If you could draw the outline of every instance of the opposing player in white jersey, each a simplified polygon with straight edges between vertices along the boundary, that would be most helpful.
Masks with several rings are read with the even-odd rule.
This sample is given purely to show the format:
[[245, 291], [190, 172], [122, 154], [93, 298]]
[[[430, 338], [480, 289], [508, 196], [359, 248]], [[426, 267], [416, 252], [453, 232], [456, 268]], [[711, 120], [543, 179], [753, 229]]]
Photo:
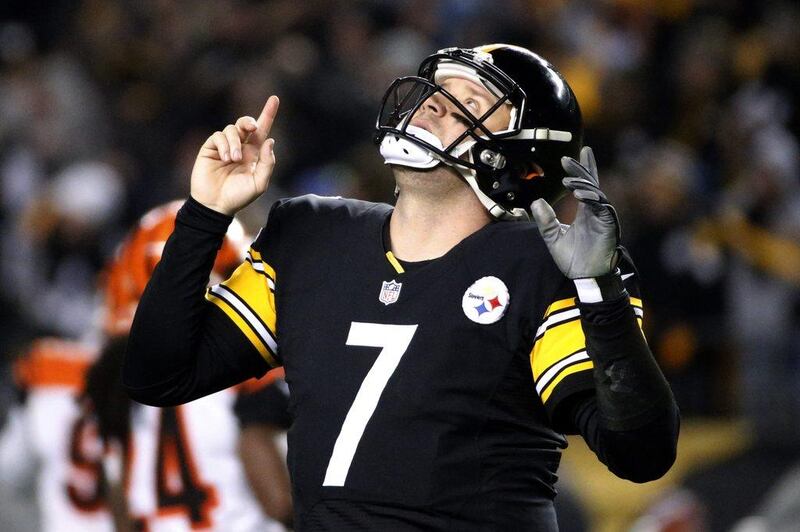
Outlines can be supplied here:
[[78, 400], [83, 391], [86, 371], [97, 355], [97, 349], [78, 342], [55, 338], [44, 338], [33, 342], [28, 352], [15, 363], [14, 376], [20, 395], [20, 403], [12, 407], [0, 439], [0, 477], [5, 485], [15, 486], [36, 474], [35, 488], [41, 530], [45, 532], [111, 532], [113, 528], [104, 493], [101, 488], [103, 472], [102, 465], [103, 447], [92, 415], [84, 415]]
[[[231, 531], [284, 530], [265, 516], [248, 484], [243, 464], [238, 455], [239, 423], [235, 410], [241, 395], [254, 392], [231, 388], [180, 407], [161, 409], [136, 405], [131, 414], [131, 430], [128, 450], [129, 464], [126, 474], [127, 508], [140, 530], [171, 531], [202, 529]], [[247, 416], [254, 417], [252, 410]], [[274, 463], [280, 465], [280, 459]]]
[[[276, 444], [277, 435], [288, 426], [287, 399], [281, 373], [272, 373], [175, 408], [153, 408], [129, 402], [118, 380], [126, 341], [136, 304], [160, 256], [163, 245], [172, 230], [179, 203], [173, 203], [148, 213], [122, 246], [108, 268], [104, 284], [106, 295], [106, 329], [111, 337], [97, 362], [90, 370], [87, 389], [104, 441], [108, 443], [107, 475], [117, 527], [151, 531], [216, 530], [230, 532], [285, 530], [280, 521], [288, 522], [292, 513], [289, 483], [283, 456]], [[224, 276], [240, 262], [246, 246], [242, 230], [238, 227], [227, 238], [216, 259], [214, 274]]]

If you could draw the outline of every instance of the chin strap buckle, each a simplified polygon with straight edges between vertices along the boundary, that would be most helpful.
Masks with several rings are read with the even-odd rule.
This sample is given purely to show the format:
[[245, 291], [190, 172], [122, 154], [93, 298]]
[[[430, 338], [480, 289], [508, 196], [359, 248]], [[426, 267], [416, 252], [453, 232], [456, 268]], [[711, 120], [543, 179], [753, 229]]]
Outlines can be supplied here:
[[487, 165], [496, 170], [504, 168], [506, 164], [506, 158], [502, 154], [486, 149], [485, 149], [480, 152], [479, 158], [482, 163]]

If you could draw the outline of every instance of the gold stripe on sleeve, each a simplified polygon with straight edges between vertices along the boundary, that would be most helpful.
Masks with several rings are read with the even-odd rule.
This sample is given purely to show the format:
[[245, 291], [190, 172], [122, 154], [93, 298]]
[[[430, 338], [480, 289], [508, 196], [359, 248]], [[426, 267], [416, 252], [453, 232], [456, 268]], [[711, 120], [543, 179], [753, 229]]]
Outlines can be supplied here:
[[276, 274], [274, 269], [262, 260], [260, 253], [250, 247], [247, 260], [241, 264], [226, 281], [209, 289], [206, 294], [207, 299], [221, 309], [242, 332], [271, 366], [278, 366], [277, 357], [278, 348], [276, 338], [276, 308], [273, 289]]
[[[547, 309], [543, 318], [543, 325], [538, 333], [542, 335], [535, 342], [530, 354], [530, 360], [533, 377], [535, 382], [539, 382], [543, 375], [557, 364], [572, 355], [586, 349], [586, 341], [580, 319], [570, 315], [576, 313], [576, 299], [573, 297], [553, 302]], [[566, 367], [551, 380], [549, 374], [547, 378], [548, 382], [540, 394], [543, 402], [547, 401], [562, 380], [568, 376], [594, 367], [590, 359]], [[640, 298], [630, 297], [630, 304], [641, 314], [642, 302]], [[641, 316], [637, 314], [636, 321], [641, 330], [643, 322]], [[540, 331], [549, 324], [549, 328]], [[564, 319], [569, 320], [562, 322], [558, 319]]]
[[565, 323], [559, 324], [547, 330], [543, 336], [535, 343], [530, 355], [530, 359], [534, 380], [538, 380], [547, 369], [565, 357], [580, 350], [585, 349], [585, 339], [580, 320], [576, 319]]
[[[244, 261], [234, 272], [229, 279], [222, 283], [237, 294], [261, 319], [266, 324], [273, 336], [276, 334], [276, 315], [274, 295], [269, 288], [267, 277], [254, 269], [254, 265]], [[275, 280], [275, 271], [267, 264], [259, 261], [255, 267], [263, 265], [264, 270]]]
[[240, 331], [244, 334], [259, 353], [271, 367], [276, 367], [280, 365], [274, 358], [265, 344], [244, 319], [224, 300], [216, 296], [210, 292], [206, 292], [206, 297], [209, 301], [221, 309], [227, 315]]
[[253, 260], [262, 262], [274, 278], [274, 269], [266, 262], [263, 259], [260, 252], [251, 247], [248, 249], [248, 253], [253, 259]]
[[546, 403], [553, 391], [563, 379], [570, 375], [583, 371], [590, 370], [593, 368], [593, 362], [590, 360], [566, 367], [543, 391], [541, 395], [542, 402]]
[[557, 311], [571, 307], [576, 305], [576, 301], [575, 297], [554, 301], [547, 309], [544, 314], [544, 318], [546, 318], [551, 314]]

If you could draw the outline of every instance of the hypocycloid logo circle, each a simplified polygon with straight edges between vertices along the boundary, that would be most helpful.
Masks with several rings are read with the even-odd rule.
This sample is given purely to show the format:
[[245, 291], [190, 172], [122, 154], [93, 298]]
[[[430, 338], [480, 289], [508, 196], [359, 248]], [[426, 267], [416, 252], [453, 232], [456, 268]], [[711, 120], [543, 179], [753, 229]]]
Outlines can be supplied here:
[[462, 297], [462, 308], [465, 314], [471, 321], [481, 324], [490, 324], [499, 321], [505, 313], [509, 302], [509, 292], [503, 281], [493, 276], [487, 276], [479, 279], [468, 288]]

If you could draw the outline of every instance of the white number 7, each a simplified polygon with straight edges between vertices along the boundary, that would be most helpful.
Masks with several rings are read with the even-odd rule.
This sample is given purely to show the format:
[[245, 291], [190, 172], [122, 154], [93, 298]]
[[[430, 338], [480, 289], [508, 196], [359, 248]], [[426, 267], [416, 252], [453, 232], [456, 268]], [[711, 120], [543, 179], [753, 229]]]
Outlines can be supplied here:
[[352, 322], [346, 344], [352, 346], [379, 347], [383, 348], [362, 383], [344, 421], [331, 455], [323, 484], [325, 486], [343, 486], [357, 447], [369, 420], [374, 412], [381, 395], [389, 379], [395, 370], [408, 347], [417, 329], [417, 325], [392, 325], [356, 322]]

